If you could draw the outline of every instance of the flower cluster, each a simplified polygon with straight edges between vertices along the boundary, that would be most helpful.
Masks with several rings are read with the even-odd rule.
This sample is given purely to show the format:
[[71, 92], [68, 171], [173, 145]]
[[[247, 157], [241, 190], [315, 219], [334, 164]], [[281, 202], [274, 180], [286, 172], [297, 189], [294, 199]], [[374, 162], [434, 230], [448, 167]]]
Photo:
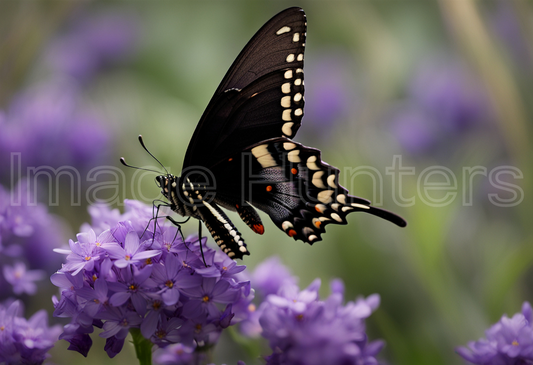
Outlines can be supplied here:
[[[4, 275], [0, 275], [0, 299], [4, 301], [11, 292], [17, 295], [24, 293], [31, 295], [35, 294], [36, 288], [35, 281], [45, 279], [45, 270], [52, 273], [59, 263], [57, 256], [51, 250], [62, 240], [63, 222], [55, 216], [49, 214], [45, 206], [35, 201], [33, 192], [28, 188], [26, 180], [22, 180], [12, 191], [7, 191], [0, 185], [0, 271]], [[12, 290], [7, 289], [11, 286]]]
[[[38, 82], [30, 82], [28, 87], [18, 91], [11, 98], [5, 110], [0, 110], [0, 166], [10, 166], [25, 173], [27, 168], [34, 168], [53, 175], [59, 173], [50, 169], [62, 168], [63, 172], [75, 177], [79, 175], [80, 171], [85, 173], [109, 158], [113, 133], [109, 122], [86, 96], [86, 85], [108, 65], [130, 59], [134, 52], [138, 34], [137, 18], [131, 15], [117, 12], [105, 12], [100, 14], [84, 15], [78, 13], [70, 20], [72, 24], [65, 31], [43, 47], [42, 63], [49, 66], [45, 77], [40, 77]], [[9, 173], [0, 177], [0, 182], [7, 184]]]
[[61, 332], [61, 327], [57, 325], [52, 327], [48, 327], [47, 314], [45, 310], [41, 310], [34, 314], [30, 319], [26, 320], [22, 315], [21, 302], [15, 301], [7, 306], [0, 305], [0, 364], [15, 365], [22, 364], [35, 365], [42, 364], [45, 359], [48, 355], [47, 353], [53, 346], [58, 337]]
[[[93, 327], [102, 328], [101, 337], [106, 338], [105, 349], [110, 357], [115, 356], [122, 348], [124, 340], [131, 329], [139, 329], [143, 336], [160, 348], [179, 343], [184, 350], [206, 348], [216, 343], [222, 329], [229, 326], [236, 312], [231, 308], [242, 299], [250, 295], [250, 281], [239, 279], [238, 274], [245, 269], [219, 251], [212, 250], [196, 238], [183, 240], [177, 228], [152, 219], [152, 208], [135, 201], [126, 201], [126, 213], [122, 215], [103, 206], [92, 207], [93, 225], [84, 225], [84, 232], [77, 235], [77, 241], [70, 240], [70, 250], [55, 250], [67, 254], [66, 262], [60, 270], [52, 276], [52, 282], [61, 289], [61, 299], [54, 299], [55, 316], [73, 318], [60, 337], [71, 343], [70, 348], [86, 356], [92, 344], [89, 333], [93, 332]], [[203, 250], [203, 260], [200, 245]]]
[[532, 323], [533, 313], [531, 305], [527, 302], [523, 302], [521, 313], [516, 313], [511, 319], [505, 315], [485, 332], [486, 338], [479, 339], [468, 343], [468, 348], [464, 347], [460, 347], [456, 349], [458, 354], [471, 363], [482, 365], [520, 365], [533, 364], [533, 328]]
[[361, 298], [343, 305], [344, 297], [344, 284], [339, 280], [334, 280], [331, 284], [331, 295], [325, 300], [319, 300], [320, 279], [317, 279], [301, 292], [296, 284], [296, 278], [291, 275], [289, 270], [281, 264], [277, 258], [272, 258], [259, 265], [252, 276], [252, 282], [258, 294], [265, 299], [257, 309], [252, 305], [248, 306], [248, 318], [242, 321], [240, 325], [244, 333], [250, 335], [259, 333], [268, 340], [273, 353], [266, 358], [267, 364], [304, 364], [308, 365], [319, 364], [363, 364], [367, 365], [378, 364], [375, 357], [385, 344], [381, 340], [369, 342], [365, 331], [365, 320], [379, 305], [380, 299], [377, 294], [371, 295], [365, 299]]

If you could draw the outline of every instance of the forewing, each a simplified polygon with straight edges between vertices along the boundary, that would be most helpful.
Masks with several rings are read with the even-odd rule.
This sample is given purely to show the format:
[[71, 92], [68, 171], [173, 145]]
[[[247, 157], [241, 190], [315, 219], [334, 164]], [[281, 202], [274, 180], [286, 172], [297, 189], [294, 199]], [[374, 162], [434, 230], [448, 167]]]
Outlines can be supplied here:
[[304, 91], [303, 84], [303, 62], [306, 32], [306, 20], [304, 10], [297, 8], [290, 8], [276, 15], [262, 27], [243, 49], [225, 76], [201, 118], [188, 147], [183, 167], [198, 166], [208, 167], [245, 148], [262, 140], [282, 136], [293, 137], [300, 125], [303, 114]]

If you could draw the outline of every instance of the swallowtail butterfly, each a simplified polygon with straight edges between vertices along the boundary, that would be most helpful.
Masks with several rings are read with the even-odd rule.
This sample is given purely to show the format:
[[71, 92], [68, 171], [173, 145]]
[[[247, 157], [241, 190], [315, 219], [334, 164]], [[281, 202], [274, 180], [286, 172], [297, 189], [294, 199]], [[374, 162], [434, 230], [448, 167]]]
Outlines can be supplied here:
[[220, 207], [237, 212], [242, 220], [256, 233], [263, 234], [264, 228], [259, 215], [254, 207], [268, 214], [275, 224], [290, 237], [312, 244], [320, 240], [327, 224], [347, 224], [346, 217], [348, 213], [360, 211], [379, 216], [402, 227], [407, 224], [402, 218], [390, 212], [371, 206], [369, 200], [349, 195], [347, 190], [339, 184], [339, 170], [322, 161], [320, 150], [305, 146], [292, 140], [300, 126], [304, 112], [304, 76], [303, 67], [306, 36], [306, 16], [302, 9], [294, 7], [285, 10], [276, 15], [258, 31], [240, 53], [223, 79], [203, 114], [190, 141], [183, 164], [181, 178], [167, 173], [156, 178], [157, 183], [172, 210], [185, 217], [193, 217], [203, 222], [218, 245], [229, 257], [242, 259], [249, 252], [241, 234]]

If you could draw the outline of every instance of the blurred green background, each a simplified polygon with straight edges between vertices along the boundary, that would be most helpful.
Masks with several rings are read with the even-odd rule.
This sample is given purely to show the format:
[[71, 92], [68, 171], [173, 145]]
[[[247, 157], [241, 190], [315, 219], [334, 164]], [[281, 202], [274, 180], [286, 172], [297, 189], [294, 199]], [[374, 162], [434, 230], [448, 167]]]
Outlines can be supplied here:
[[[278, 255], [300, 279], [301, 288], [317, 277], [322, 278], [324, 296], [328, 294], [327, 282], [336, 277], [345, 280], [347, 299], [379, 292], [383, 303], [368, 322], [369, 337], [385, 339], [387, 345], [380, 357], [387, 363], [401, 365], [463, 364], [453, 348], [483, 336], [483, 331], [503, 314], [518, 312], [523, 301], [532, 299], [533, 225], [532, 183], [533, 2], [520, 0], [492, 1], [445, 0], [439, 1], [357, 1], [40, 1], [5, 1], [0, 4], [0, 109], [7, 110], [18, 93], [52, 77], [56, 40], [65, 38], [80, 21], [108, 14], [129, 19], [133, 36], [127, 55], [85, 78], [67, 77], [76, 81], [85, 104], [98, 114], [110, 139], [107, 144], [90, 146], [106, 156], [88, 167], [111, 165], [121, 172], [116, 179], [118, 190], [98, 190], [93, 196], [111, 200], [116, 207], [126, 197], [150, 202], [159, 196], [151, 174], [141, 174], [118, 165], [120, 155], [133, 165], [155, 165], [137, 142], [137, 134], [142, 134], [149, 149], [175, 174], [179, 174], [188, 141], [210, 97], [237, 54], [260, 26], [276, 13], [290, 6], [300, 6], [306, 11], [308, 22], [305, 65], [306, 113], [296, 141], [321, 149], [323, 159], [341, 170], [341, 182], [353, 193], [404, 216], [409, 224], [404, 230], [372, 216], [351, 214], [348, 226], [328, 226], [324, 240], [312, 246], [289, 239], [264, 215], [265, 235], [256, 237], [234, 214], [229, 215], [244, 235], [252, 255], [242, 262], [251, 269], [270, 255]], [[106, 359], [102, 342], [95, 344], [87, 359], [66, 350], [66, 344], [60, 342], [52, 352], [54, 364], [127, 363], [135, 360], [132, 348], [127, 348], [113, 360]], [[261, 363], [224, 335], [215, 353], [215, 363]], [[89, 219], [86, 209], [89, 200], [86, 196], [80, 206], [72, 206], [62, 197], [61, 205], [49, 209], [68, 221], [72, 239], [81, 224]], [[30, 312], [46, 305], [50, 311], [49, 295], [29, 300]], [[185, 234], [196, 233], [196, 223], [185, 224]], [[401, 181], [397, 169], [401, 158]], [[101, 182], [113, 178], [100, 175]]]

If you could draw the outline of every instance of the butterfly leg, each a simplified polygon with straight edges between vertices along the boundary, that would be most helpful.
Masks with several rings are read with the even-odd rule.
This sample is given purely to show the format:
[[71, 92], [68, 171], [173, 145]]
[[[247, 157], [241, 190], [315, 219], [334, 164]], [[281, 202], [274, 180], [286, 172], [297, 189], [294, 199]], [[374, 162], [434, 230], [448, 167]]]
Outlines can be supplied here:
[[206, 268], [207, 267], [209, 266], [206, 263], [203, 251], [202, 244], [202, 240], [201, 242], [202, 236], [202, 222], [200, 219], [199, 222], [198, 234], [200, 249], [203, 262]]
[[185, 239], [181, 229], [181, 224], [187, 223], [190, 218], [191, 217], [187, 217], [184, 221], [180, 222], [179, 222], [175, 220], [170, 216], [165, 216], [167, 220], [169, 220], [172, 224], [176, 226], [181, 237], [184, 242], [185, 242]]

